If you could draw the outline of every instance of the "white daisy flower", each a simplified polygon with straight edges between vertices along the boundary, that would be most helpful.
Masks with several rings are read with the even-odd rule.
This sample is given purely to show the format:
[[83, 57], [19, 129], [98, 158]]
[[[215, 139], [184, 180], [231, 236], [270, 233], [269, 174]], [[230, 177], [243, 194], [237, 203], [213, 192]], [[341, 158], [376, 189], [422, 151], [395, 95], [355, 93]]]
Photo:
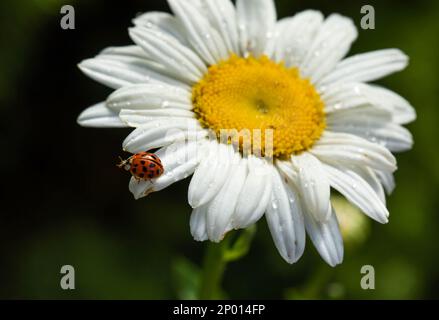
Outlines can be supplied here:
[[[265, 214], [274, 242], [282, 257], [289, 263], [297, 262], [305, 249], [305, 231], [324, 260], [331, 266], [341, 263], [343, 258], [343, 244], [336, 215], [330, 201], [331, 188], [336, 190], [368, 216], [381, 223], [387, 223], [389, 214], [385, 202], [385, 191], [389, 194], [394, 188], [393, 172], [397, 169], [393, 153], [410, 149], [413, 143], [411, 134], [402, 125], [415, 120], [415, 111], [405, 99], [390, 90], [367, 83], [404, 69], [409, 59], [399, 49], [385, 49], [344, 58], [357, 36], [357, 31], [351, 19], [334, 13], [325, 19], [319, 11], [309, 10], [278, 21], [273, 0], [236, 0], [236, 8], [230, 0], [168, 0], [174, 15], [162, 12], [149, 12], [137, 17], [129, 33], [135, 45], [107, 48], [94, 58], [81, 62], [79, 67], [86, 75], [116, 90], [108, 99], [85, 110], [77, 120], [82, 126], [105, 127], [136, 127], [124, 142], [123, 148], [132, 153], [156, 149], [166, 172], [156, 179], [138, 181], [132, 177], [129, 188], [137, 199], [166, 187], [193, 174], [188, 191], [188, 202], [194, 208], [190, 221], [191, 233], [196, 240], [220, 241], [229, 230], [249, 227]], [[241, 139], [237, 148], [218, 139], [209, 139], [209, 130], [219, 137], [221, 129], [249, 130], [252, 150], [260, 150], [260, 155], [245, 154]]]

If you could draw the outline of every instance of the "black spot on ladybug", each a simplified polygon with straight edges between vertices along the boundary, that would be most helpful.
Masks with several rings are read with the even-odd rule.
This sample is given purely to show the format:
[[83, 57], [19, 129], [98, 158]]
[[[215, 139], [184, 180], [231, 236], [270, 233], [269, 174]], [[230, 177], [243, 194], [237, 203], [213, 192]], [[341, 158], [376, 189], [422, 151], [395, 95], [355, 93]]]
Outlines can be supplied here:
[[154, 168], [156, 166], [155, 163], [151, 163], [149, 166], [150, 168]]
[[154, 173], [153, 175], [152, 173], [147, 176], [152, 179], [153, 177], [154, 179]]
[[147, 170], [147, 167], [143, 167], [143, 171], [146, 172], [147, 172], [148, 168]]
[[146, 161], [144, 160], [142, 160], [140, 161], [142, 165], [145, 165], [146, 163]]
[[134, 163], [134, 167], [138, 167], [138, 166], [137, 162], [135, 165]]
[[156, 169], [156, 173], [158, 176], [161, 172], [159, 168], [157, 171]]
[[145, 174], [144, 173], [140, 173], [139, 176], [140, 178], [144, 178]]

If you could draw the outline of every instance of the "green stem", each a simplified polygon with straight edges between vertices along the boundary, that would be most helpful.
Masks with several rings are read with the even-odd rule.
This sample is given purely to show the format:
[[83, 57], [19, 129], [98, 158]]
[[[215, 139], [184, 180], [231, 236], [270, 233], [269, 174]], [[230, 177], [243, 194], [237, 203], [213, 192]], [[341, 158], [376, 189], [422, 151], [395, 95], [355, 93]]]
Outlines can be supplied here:
[[209, 242], [207, 245], [207, 249], [204, 260], [203, 267], [201, 286], [200, 291], [200, 299], [220, 299], [221, 285], [222, 279], [227, 263], [223, 257], [223, 248], [225, 241], [218, 244]]
[[242, 231], [235, 238], [236, 232], [230, 235], [227, 235], [225, 239], [219, 243], [208, 243], [204, 259], [201, 277], [201, 284], [199, 294], [199, 299], [218, 299], [223, 298], [222, 290], [221, 286], [222, 280], [226, 267], [229, 262], [238, 260], [247, 254], [256, 230], [255, 225]]

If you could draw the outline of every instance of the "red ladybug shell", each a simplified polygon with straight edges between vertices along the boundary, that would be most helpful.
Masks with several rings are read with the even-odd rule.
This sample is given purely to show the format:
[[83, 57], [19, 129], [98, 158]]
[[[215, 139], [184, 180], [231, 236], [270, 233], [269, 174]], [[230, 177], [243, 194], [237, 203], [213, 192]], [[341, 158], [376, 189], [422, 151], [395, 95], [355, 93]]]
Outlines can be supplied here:
[[148, 180], [156, 178], [162, 175], [164, 171], [164, 169], [159, 157], [152, 153], [145, 152], [141, 152], [134, 155], [127, 160], [127, 164], [130, 168], [127, 168], [130, 172], [136, 179], [143, 180]]

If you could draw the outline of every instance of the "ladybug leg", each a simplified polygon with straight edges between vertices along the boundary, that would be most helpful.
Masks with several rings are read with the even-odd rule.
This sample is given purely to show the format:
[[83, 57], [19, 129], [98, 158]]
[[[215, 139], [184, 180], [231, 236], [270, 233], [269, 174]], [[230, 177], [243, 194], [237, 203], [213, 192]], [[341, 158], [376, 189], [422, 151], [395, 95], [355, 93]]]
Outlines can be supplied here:
[[115, 165], [119, 168], [123, 168], [125, 165], [127, 161], [122, 159], [119, 155], [118, 159], [119, 157], [120, 162], [117, 164]]
[[129, 158], [125, 160], [123, 159], [119, 156], [120, 162], [120, 163], [116, 165], [118, 168], [125, 169], [127, 171], [129, 171], [130, 167], [130, 162], [132, 158], [133, 157], [129, 157]]

